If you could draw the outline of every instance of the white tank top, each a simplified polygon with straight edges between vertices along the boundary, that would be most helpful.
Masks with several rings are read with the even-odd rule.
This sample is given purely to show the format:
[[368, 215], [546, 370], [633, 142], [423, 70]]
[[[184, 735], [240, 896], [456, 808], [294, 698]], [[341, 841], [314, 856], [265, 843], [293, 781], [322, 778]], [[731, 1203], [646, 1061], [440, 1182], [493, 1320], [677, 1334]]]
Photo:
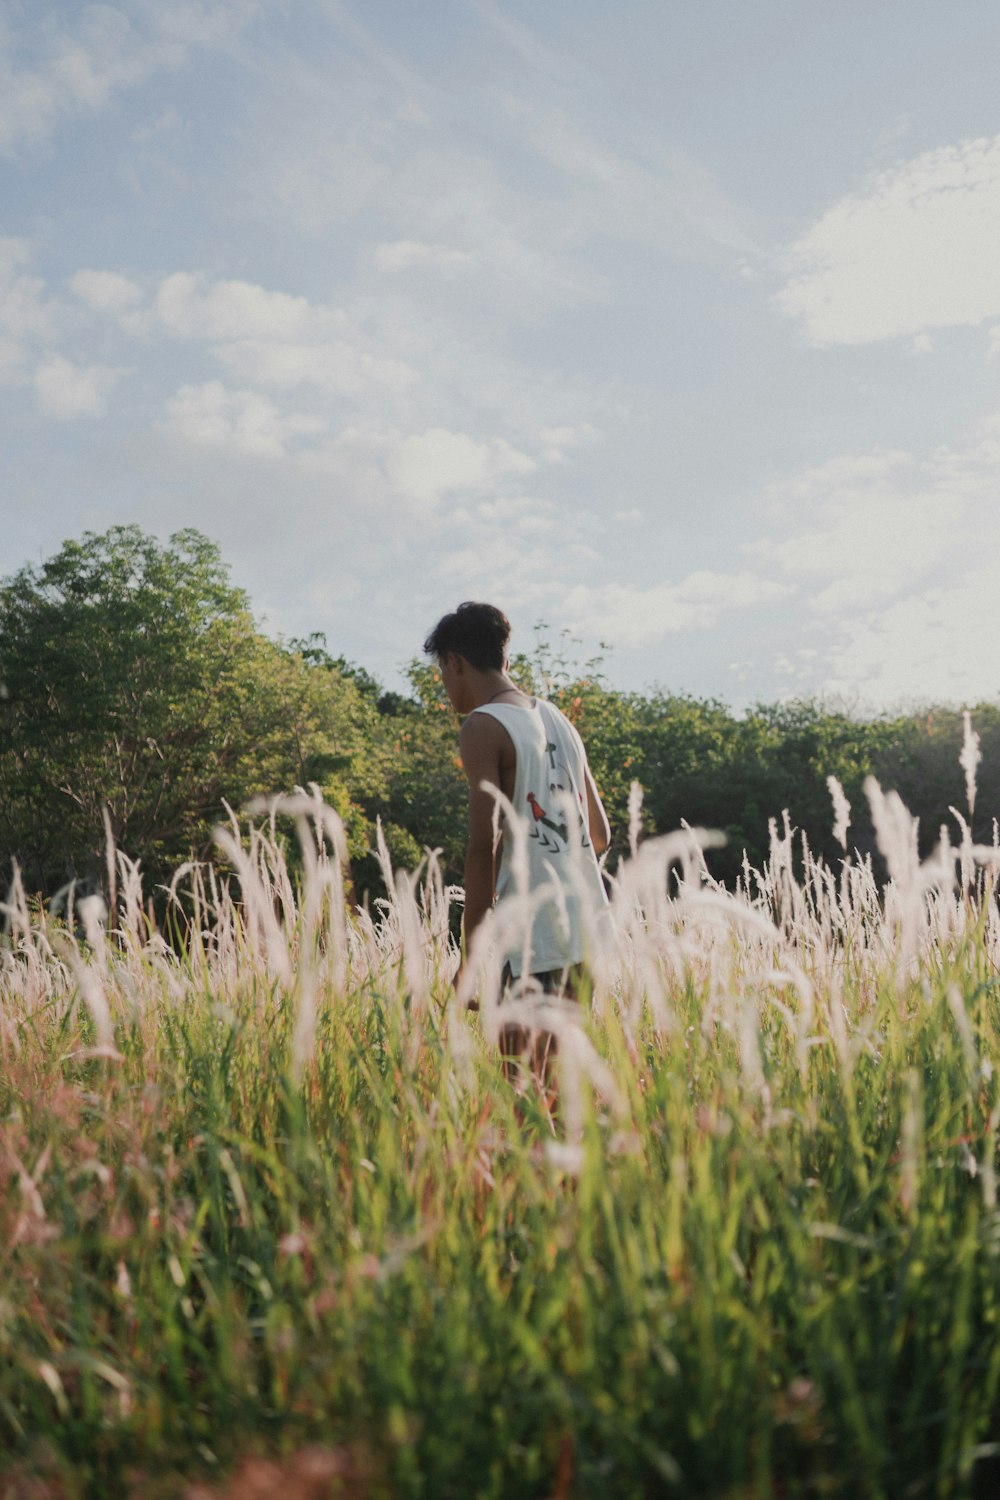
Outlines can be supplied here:
[[[589, 932], [608, 901], [589, 831], [586, 791], [586, 752], [577, 730], [556, 706], [536, 698], [531, 707], [509, 704], [490, 704], [473, 711], [494, 716], [508, 733], [515, 749], [516, 770], [512, 805], [526, 827], [526, 889], [533, 894], [544, 887], [552, 893], [535, 908], [528, 943], [520, 942], [505, 954], [513, 975], [548, 973], [585, 959]], [[518, 878], [515, 834], [505, 818], [502, 827], [501, 863], [497, 883], [498, 902], [517, 893]]]

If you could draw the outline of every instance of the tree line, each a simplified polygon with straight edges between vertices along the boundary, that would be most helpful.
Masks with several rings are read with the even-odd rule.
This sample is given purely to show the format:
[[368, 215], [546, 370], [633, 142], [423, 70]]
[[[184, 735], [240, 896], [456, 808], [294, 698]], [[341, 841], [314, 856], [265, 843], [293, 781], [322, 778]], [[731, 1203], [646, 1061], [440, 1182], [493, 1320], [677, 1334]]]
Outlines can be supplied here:
[[[433, 663], [416, 657], [407, 669], [408, 692], [387, 691], [363, 668], [332, 652], [323, 636], [274, 641], [259, 629], [216, 546], [195, 530], [179, 531], [164, 544], [132, 525], [68, 541], [48, 561], [23, 568], [0, 584], [0, 884], [16, 859], [28, 891], [49, 897], [69, 882], [103, 883], [107, 834], [142, 865], [148, 890], [168, 880], [179, 862], [211, 853], [213, 825], [257, 796], [315, 783], [345, 821], [356, 894], [382, 892], [374, 834], [380, 820], [394, 863], [413, 868], [427, 847], [440, 848], [447, 879], [461, 880], [466, 789], [454, 716]], [[929, 853], [944, 823], [957, 835], [952, 805], [964, 811], [961, 711], [947, 706], [861, 717], [811, 699], [760, 705], [738, 715], [721, 702], [658, 688], [636, 693], [613, 688], [597, 660], [582, 663], [553, 649], [541, 627], [535, 646], [511, 662], [521, 686], [555, 700], [582, 733], [612, 824], [611, 870], [627, 847], [629, 789], [634, 780], [642, 785], [644, 832], [673, 830], [683, 821], [724, 831], [728, 843], [709, 857], [714, 873], [732, 884], [746, 858], [759, 866], [769, 845], [768, 823], [784, 811], [831, 866], [843, 855], [835, 837], [827, 776], [836, 775], [853, 807], [849, 846], [872, 853], [875, 843], [862, 786], [869, 773], [896, 790], [920, 820], [922, 852]], [[972, 707], [982, 750], [974, 836], [990, 842], [993, 812], [1000, 812], [1000, 703], [984, 702]]]

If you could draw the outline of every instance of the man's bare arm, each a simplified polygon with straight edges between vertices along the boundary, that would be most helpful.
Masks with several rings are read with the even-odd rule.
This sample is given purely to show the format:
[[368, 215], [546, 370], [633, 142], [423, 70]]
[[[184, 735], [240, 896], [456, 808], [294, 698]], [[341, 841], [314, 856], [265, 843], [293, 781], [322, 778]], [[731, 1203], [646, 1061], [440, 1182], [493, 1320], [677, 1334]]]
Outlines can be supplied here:
[[472, 713], [464, 722], [461, 733], [461, 749], [463, 764], [469, 784], [468, 841], [465, 868], [464, 951], [468, 957], [474, 933], [493, 903], [495, 892], [494, 798], [482, 789], [483, 781], [498, 787], [500, 783], [500, 754], [502, 730], [491, 716]]
[[598, 856], [602, 855], [610, 847], [611, 833], [609, 821], [588, 764], [586, 768], [586, 784], [588, 827], [591, 841]]

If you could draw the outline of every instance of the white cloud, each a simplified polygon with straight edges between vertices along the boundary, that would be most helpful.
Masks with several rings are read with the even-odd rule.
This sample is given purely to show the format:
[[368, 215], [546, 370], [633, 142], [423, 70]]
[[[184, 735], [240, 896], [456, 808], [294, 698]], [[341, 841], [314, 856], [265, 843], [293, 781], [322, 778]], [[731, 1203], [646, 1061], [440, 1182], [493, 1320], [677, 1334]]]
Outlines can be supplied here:
[[597, 429], [587, 422], [574, 425], [564, 425], [549, 427], [543, 427], [539, 433], [539, 439], [544, 446], [543, 455], [546, 462], [557, 463], [567, 462], [568, 451], [596, 440], [600, 435]]
[[523, 582], [525, 576], [545, 571], [551, 564], [546, 551], [519, 543], [515, 538], [502, 533], [490, 538], [488, 547], [473, 545], [456, 549], [442, 555], [437, 572], [448, 582], [459, 578], [463, 580], [462, 588], [467, 591], [488, 584], [498, 587], [507, 595], [506, 578], [514, 573]]
[[931, 328], [978, 324], [1000, 313], [1000, 140], [1000, 135], [933, 150], [876, 177], [861, 190], [837, 202], [790, 250], [791, 278], [776, 300], [782, 313], [802, 319], [808, 338], [819, 344], [862, 344], [899, 336], [915, 336]]
[[528, 309], [608, 296], [608, 279], [585, 264], [576, 252], [582, 240], [607, 233], [615, 213], [587, 208], [583, 225], [574, 201], [549, 193], [528, 190], [472, 139], [443, 139], [431, 131], [419, 136], [392, 115], [393, 90], [385, 94], [374, 80], [345, 94], [343, 103], [331, 99], [328, 84], [303, 68], [300, 85], [300, 109], [293, 130], [255, 142], [252, 167], [241, 186], [246, 197], [260, 198], [262, 176], [266, 183], [266, 198], [293, 224], [311, 234], [370, 215], [396, 232], [372, 251], [372, 267], [406, 285], [402, 272], [418, 269], [449, 273], [446, 285], [498, 312], [497, 294], [513, 297], [523, 316]]
[[160, 285], [155, 300], [157, 315], [167, 332], [177, 337], [213, 340], [241, 340], [257, 338], [293, 339], [308, 336], [317, 329], [318, 321], [328, 325], [332, 315], [327, 311], [317, 312], [305, 297], [270, 291], [256, 284], [238, 280], [211, 281], [202, 274], [178, 272], [167, 277]]
[[561, 608], [572, 629], [593, 633], [595, 621], [599, 622], [599, 633], [609, 644], [630, 647], [655, 644], [666, 635], [691, 630], [704, 630], [713, 627], [727, 610], [767, 607], [791, 595], [792, 586], [745, 571], [728, 574], [699, 569], [677, 583], [667, 581], [645, 588], [632, 585], [608, 584], [592, 588], [577, 586], [569, 591]]
[[565, 218], [587, 237], [597, 233], [651, 244], [676, 255], [697, 260], [718, 258], [718, 248], [745, 256], [760, 253], [747, 224], [749, 215], [726, 195], [714, 175], [676, 144], [666, 145], [660, 136], [628, 141], [621, 150], [596, 137], [580, 122], [590, 113], [582, 98], [563, 108], [553, 105], [547, 94], [537, 106], [522, 93], [503, 99], [511, 119], [522, 129], [530, 149], [569, 179], [575, 190], [569, 204], [560, 205]]
[[318, 433], [324, 425], [320, 419], [299, 413], [283, 414], [273, 401], [257, 392], [244, 389], [230, 390], [217, 380], [200, 385], [185, 385], [167, 402], [167, 416], [163, 426], [171, 434], [196, 447], [221, 448], [257, 458], [282, 458], [287, 454], [289, 440]]
[[[532, 385], [522, 379], [515, 386], [523, 413], [514, 413], [510, 426], [523, 435], [520, 443], [439, 425], [420, 426], [441, 404], [462, 411], [450, 387], [460, 376], [427, 341], [430, 330], [408, 328], [380, 296], [374, 303], [358, 300], [350, 311], [243, 280], [215, 279], [202, 272], [177, 271], [163, 279], [149, 303], [135, 305], [130, 280], [119, 283], [117, 273], [87, 272], [74, 277], [75, 289], [93, 302], [134, 302], [116, 317], [122, 329], [203, 345], [222, 368], [226, 379], [188, 383], [170, 399], [158, 429], [187, 447], [293, 456], [299, 473], [357, 489], [357, 466], [364, 464], [377, 476], [366, 492], [399, 517], [399, 498], [405, 496], [408, 522], [431, 515], [442, 497], [463, 490], [476, 501], [486, 492], [509, 493], [509, 480], [535, 470], [534, 446], [540, 437], [570, 445], [591, 440], [597, 431], [585, 422], [541, 426], [545, 416], [551, 423], [573, 404], [573, 394], [560, 386], [557, 401], [532, 402]], [[390, 353], [395, 338], [418, 356], [419, 367]], [[506, 392], [486, 388], [499, 406]], [[551, 443], [543, 450], [549, 460], [558, 456]], [[330, 398], [337, 398], [330, 421]], [[536, 535], [545, 523], [534, 521]]]
[[45, 298], [45, 283], [41, 278], [26, 272], [23, 268], [30, 262], [30, 246], [24, 238], [0, 238], [0, 332], [9, 339], [20, 340], [34, 336], [48, 337], [54, 332], [56, 317], [56, 306]]
[[45, 6], [23, 8], [29, 19], [17, 32], [11, 23], [0, 24], [0, 153], [11, 154], [21, 143], [44, 141], [64, 118], [104, 109], [118, 91], [138, 85], [160, 69], [180, 67], [194, 47], [220, 47], [262, 8], [257, 0], [157, 0], [157, 4], [95, 4], [69, 7], [67, 15], [57, 19]]
[[885, 452], [840, 458], [800, 474], [770, 492], [772, 511], [787, 530], [785, 535], [757, 543], [746, 550], [786, 576], [805, 585], [812, 609], [830, 612], [869, 605], [894, 594], [935, 567], [954, 543], [957, 525], [965, 509], [963, 486], [950, 474], [944, 454], [935, 462], [919, 463], [903, 452]]
[[21, 384], [25, 380], [24, 361], [24, 351], [21, 345], [12, 340], [0, 338], [0, 385], [9, 386]]
[[416, 374], [405, 362], [374, 355], [344, 340], [335, 340], [312, 344], [260, 339], [223, 344], [215, 350], [216, 356], [225, 369], [234, 376], [278, 390], [288, 390], [303, 386], [313, 386], [331, 393], [357, 394], [375, 387], [398, 391], [417, 379]]
[[108, 394], [123, 370], [101, 363], [77, 363], [51, 349], [66, 325], [66, 307], [47, 296], [44, 279], [30, 272], [31, 252], [28, 241], [18, 238], [0, 239], [0, 383], [7, 385], [34, 385], [38, 408], [42, 414], [62, 421], [103, 415]]
[[330, 305], [311, 303], [306, 297], [267, 289], [257, 284], [238, 280], [211, 280], [202, 273], [177, 272], [167, 277], [158, 288], [154, 306], [159, 323], [173, 338], [206, 341], [225, 371], [245, 385], [252, 383], [280, 392], [310, 385], [329, 394], [356, 395], [376, 389], [401, 391], [418, 377], [408, 363], [365, 347], [366, 339], [343, 311]]
[[[115, 88], [139, 81], [149, 70], [142, 56], [143, 48], [126, 15], [111, 6], [86, 6], [77, 16], [75, 26], [51, 23], [34, 34], [15, 37], [7, 26], [0, 40], [0, 151], [8, 153], [22, 140], [40, 140], [50, 133], [60, 116], [104, 106]], [[34, 51], [38, 59], [27, 60]]]
[[77, 366], [63, 356], [55, 355], [41, 362], [35, 372], [34, 381], [39, 409], [43, 414], [62, 420], [102, 416], [106, 408], [106, 397], [123, 371], [104, 365]]
[[996, 578], [1000, 556], [994, 556], [989, 566], [969, 569], [955, 582], [904, 596], [883, 610], [844, 617], [838, 639], [827, 660], [825, 686], [831, 693], [858, 693], [872, 702], [887, 704], [906, 700], [963, 703], [1000, 695], [1000, 669], [996, 649]]
[[994, 521], [996, 487], [1000, 476], [1000, 420], [986, 420], [966, 448], [941, 448], [924, 460], [896, 450], [840, 457], [794, 476], [769, 491], [769, 511], [782, 532], [745, 548], [747, 554], [804, 587], [811, 610], [830, 616], [873, 608], [905, 593], [919, 583], [953, 575], [961, 569], [971, 535], [981, 549], [997, 531]]
[[913, 699], [956, 700], [994, 692], [1000, 687], [1000, 669], [994, 667], [995, 578], [1000, 575], [1000, 529], [996, 521], [996, 497], [1000, 476], [1000, 413], [980, 424], [964, 446], [941, 447], [922, 459], [899, 451], [844, 456], [792, 477], [768, 493], [774, 535], [745, 549], [757, 564], [799, 586], [796, 630], [790, 644], [775, 659], [773, 668], [803, 691], [856, 694], [873, 703]]
[[142, 290], [135, 282], [123, 275], [105, 270], [81, 269], [71, 278], [70, 285], [75, 295], [96, 311], [117, 314], [129, 312], [142, 300]]
[[480, 442], [466, 434], [432, 427], [422, 434], [408, 437], [398, 444], [389, 457], [387, 466], [390, 477], [399, 489], [411, 499], [420, 510], [430, 511], [444, 494], [457, 490], [479, 490], [496, 483], [506, 476], [531, 472], [535, 467], [534, 460], [502, 439]]
[[466, 251], [440, 244], [431, 244], [410, 240], [398, 240], [377, 245], [374, 252], [374, 261], [378, 270], [392, 274], [425, 268], [449, 274], [466, 270], [475, 264], [475, 256]]
[[799, 683], [806, 683], [814, 673], [814, 664], [821, 653], [816, 648], [805, 647], [779, 654], [774, 660], [774, 669], [778, 675]]
[[[488, 498], [480, 500], [476, 505], [473, 513], [477, 519], [502, 529], [517, 527], [537, 526], [542, 523], [547, 527], [555, 525], [558, 512], [554, 503], [534, 496], [504, 496], [500, 498]], [[464, 521], [470, 519], [470, 512], [463, 509], [455, 509], [452, 513], [453, 517]]]
[[163, 45], [171, 44], [186, 51], [198, 47], [217, 47], [223, 45], [238, 31], [268, 8], [269, 0], [159, 0], [153, 10], [153, 24]]

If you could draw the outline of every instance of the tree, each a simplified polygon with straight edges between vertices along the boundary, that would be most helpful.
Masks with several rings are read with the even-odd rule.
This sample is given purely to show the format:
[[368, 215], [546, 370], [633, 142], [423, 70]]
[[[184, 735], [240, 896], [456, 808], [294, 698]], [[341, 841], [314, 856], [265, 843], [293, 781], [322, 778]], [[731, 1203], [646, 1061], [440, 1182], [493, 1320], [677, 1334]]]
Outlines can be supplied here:
[[[117, 845], [142, 860], [147, 883], [165, 880], [182, 859], [209, 853], [213, 823], [251, 798], [314, 782], [345, 820], [357, 894], [381, 889], [373, 823], [380, 817], [394, 863], [412, 869], [427, 846], [442, 848], [446, 878], [460, 881], [465, 844], [467, 787], [459, 756], [458, 724], [434, 663], [415, 659], [408, 668], [409, 694], [384, 690], [367, 671], [328, 651], [322, 634], [284, 643], [260, 634], [215, 545], [190, 529], [163, 543], [132, 526], [67, 542], [55, 556], [0, 583], [0, 870], [16, 857], [32, 890], [49, 893], [72, 877], [103, 880], [106, 809]], [[645, 694], [615, 690], [603, 678], [599, 659], [576, 663], [548, 646], [543, 625], [533, 651], [511, 662], [521, 686], [554, 700], [580, 728], [613, 824], [612, 871], [627, 848], [627, 796], [633, 778], [644, 787], [644, 831], [674, 830], [682, 820], [724, 830], [729, 844], [709, 857], [713, 872], [730, 883], [739, 876], [744, 850], [758, 866], [767, 855], [768, 821], [786, 809], [814, 849], [835, 865], [842, 852], [834, 841], [827, 776], [837, 775], [853, 807], [850, 846], [869, 852], [876, 845], [862, 785], [871, 771], [921, 818], [921, 852], [928, 853], [952, 806], [964, 808], [964, 781], [958, 762], [963, 722], [953, 708], [861, 720], [812, 701], [760, 705], [737, 717], [722, 703], [656, 690]], [[975, 836], [989, 841], [1000, 804], [1000, 705], [980, 704], [972, 720], [983, 739]]]
[[446, 696], [436, 664], [414, 658], [406, 669], [413, 695], [408, 701], [396, 695], [383, 695], [379, 704], [390, 757], [385, 815], [399, 855], [408, 847], [421, 853], [425, 847], [441, 849], [446, 879], [457, 881], [462, 879], [466, 834], [467, 785], [459, 753], [459, 721]]
[[180, 531], [164, 545], [132, 525], [70, 541], [40, 567], [25, 567], [0, 587], [0, 856], [19, 859], [29, 888], [48, 892], [72, 877], [101, 878], [106, 808], [116, 843], [142, 861], [148, 877], [163, 879], [180, 859], [209, 851], [211, 827], [224, 815], [223, 799], [238, 808], [250, 797], [316, 779], [352, 813], [351, 774], [364, 759], [366, 705], [356, 684], [332, 666], [322, 669], [256, 631], [245, 594], [231, 583], [216, 546], [194, 530]]

